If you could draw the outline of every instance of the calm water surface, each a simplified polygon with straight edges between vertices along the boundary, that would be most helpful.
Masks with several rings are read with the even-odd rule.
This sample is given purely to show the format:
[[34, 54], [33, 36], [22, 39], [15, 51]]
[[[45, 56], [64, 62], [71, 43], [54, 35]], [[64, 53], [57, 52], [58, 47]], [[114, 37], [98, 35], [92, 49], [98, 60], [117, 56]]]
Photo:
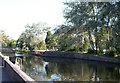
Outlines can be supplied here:
[[22, 70], [32, 78], [37, 81], [120, 81], [120, 65], [104, 63], [96, 62], [84, 61], [80, 60], [68, 59], [49, 58], [45, 58], [32, 55], [32, 56], [29, 55], [27, 56], [22, 57], [23, 62], [22, 69]]
[[32, 55], [24, 54], [5, 54], [3, 55], [8, 55], [17, 56], [16, 61], [17, 59], [19, 60], [20, 58], [20, 62], [22, 59], [22, 64], [21, 66], [23, 71], [32, 78], [37, 81], [119, 81], [120, 83], [120, 64], [115, 64], [99, 62], [91, 61], [87, 61], [71, 59], [67, 59], [53, 58], [48, 58], [40, 57]]

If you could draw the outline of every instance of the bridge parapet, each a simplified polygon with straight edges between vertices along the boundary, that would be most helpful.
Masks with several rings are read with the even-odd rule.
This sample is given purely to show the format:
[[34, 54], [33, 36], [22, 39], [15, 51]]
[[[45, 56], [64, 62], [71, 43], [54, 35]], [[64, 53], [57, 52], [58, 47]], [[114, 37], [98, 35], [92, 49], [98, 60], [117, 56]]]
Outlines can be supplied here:
[[9, 71], [9, 74], [13, 80], [11, 81], [21, 81], [23, 83], [29, 82], [27, 83], [31, 82], [29, 83], [34, 82], [32, 83], [36, 82], [26, 74], [15, 65], [10, 61], [9, 60], [9, 59], [5, 57], [0, 53], [0, 58], [4, 61], [4, 65], [3, 65], [6, 69], [8, 73]]

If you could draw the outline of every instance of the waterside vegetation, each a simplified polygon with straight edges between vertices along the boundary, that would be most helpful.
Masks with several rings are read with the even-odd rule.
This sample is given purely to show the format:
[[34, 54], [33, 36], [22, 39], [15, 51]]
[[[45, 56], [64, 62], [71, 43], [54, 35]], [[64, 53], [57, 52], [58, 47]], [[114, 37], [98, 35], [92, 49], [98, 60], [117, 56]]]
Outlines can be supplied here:
[[[28, 24], [25, 26], [25, 30], [20, 36], [17, 40], [10, 39], [9, 36], [6, 35], [4, 31], [1, 31], [0, 34], [0, 42], [2, 42], [2, 46], [5, 47], [9, 47], [19, 51], [20, 52], [28, 52], [34, 50], [45, 50], [64, 51], [80, 52], [82, 53], [95, 54], [105, 56], [115, 57], [119, 57], [120, 55], [120, 2], [105, 2], [107, 3], [101, 2], [102, 3], [94, 2], [89, 2], [71, 1], [66, 1], [68, 2], [64, 2], [65, 7], [63, 13], [64, 11], [64, 16], [66, 20], [64, 24], [57, 26], [56, 27], [53, 32], [52, 32], [50, 27], [45, 23], [38, 23]], [[46, 33], [46, 38], [44, 39], [43, 37]]]

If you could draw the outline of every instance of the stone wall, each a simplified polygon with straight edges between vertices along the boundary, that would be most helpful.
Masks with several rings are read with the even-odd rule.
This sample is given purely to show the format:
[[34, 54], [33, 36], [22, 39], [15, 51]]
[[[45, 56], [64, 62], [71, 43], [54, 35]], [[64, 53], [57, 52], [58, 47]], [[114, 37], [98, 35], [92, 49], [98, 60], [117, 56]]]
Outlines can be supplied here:
[[45, 54], [41, 55], [44, 57], [52, 57], [65, 58], [79, 59], [85, 60], [98, 61], [106, 62], [113, 63], [118, 63], [119, 64], [120, 63], [120, 59], [116, 58], [106, 57], [102, 56], [98, 56], [90, 54], [85, 54], [72, 52], [68, 52], [54, 51], [46, 51]]

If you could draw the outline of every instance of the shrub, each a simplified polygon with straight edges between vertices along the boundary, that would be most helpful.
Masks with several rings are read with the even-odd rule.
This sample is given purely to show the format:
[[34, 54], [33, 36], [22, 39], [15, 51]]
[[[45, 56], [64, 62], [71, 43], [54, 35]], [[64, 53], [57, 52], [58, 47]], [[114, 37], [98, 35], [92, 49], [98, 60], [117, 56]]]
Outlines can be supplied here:
[[104, 52], [101, 50], [99, 50], [98, 53], [98, 55], [104, 55]]
[[94, 54], [95, 52], [95, 50], [89, 49], [88, 50], [89, 55], [90, 54]]
[[69, 51], [75, 51], [75, 49], [68, 49], [70, 50], [66, 50]]
[[111, 49], [104, 54], [111, 57], [114, 57], [115, 56], [117, 51], [115, 50], [117, 49], [113, 48]]

